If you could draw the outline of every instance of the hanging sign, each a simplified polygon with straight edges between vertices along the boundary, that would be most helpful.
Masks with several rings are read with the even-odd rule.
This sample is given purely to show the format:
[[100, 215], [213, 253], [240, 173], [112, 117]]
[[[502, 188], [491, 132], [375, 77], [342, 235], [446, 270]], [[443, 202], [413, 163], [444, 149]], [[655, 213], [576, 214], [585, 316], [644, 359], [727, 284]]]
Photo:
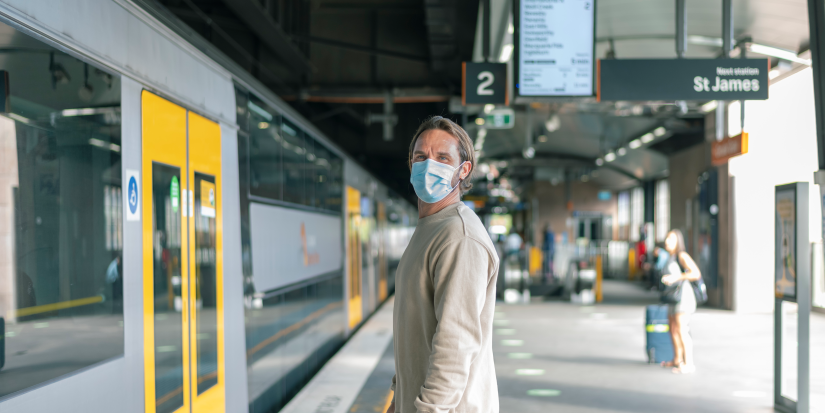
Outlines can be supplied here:
[[462, 62], [462, 105], [473, 104], [499, 104], [508, 105], [507, 80], [507, 67], [505, 63], [482, 63]]
[[597, 61], [597, 99], [609, 101], [692, 100], [698, 101], [721, 100], [764, 100], [768, 98], [770, 59], [612, 59]]
[[746, 154], [748, 151], [748, 133], [741, 133], [741, 134], [718, 141], [713, 142], [711, 146], [712, 164], [715, 166], [722, 165], [728, 162], [729, 159], [739, 155]]
[[124, 204], [126, 208], [126, 221], [140, 221], [140, 201], [139, 197], [140, 179], [139, 172], [136, 170], [126, 169], [126, 179], [127, 187], [126, 191], [123, 191], [126, 199]]
[[488, 129], [508, 129], [513, 128], [515, 115], [514, 110], [510, 108], [498, 108], [500, 109], [495, 109], [488, 113], [484, 113], [485, 122], [484, 127]]
[[588, 97], [593, 95], [595, 28], [595, 0], [517, 0], [516, 4], [514, 28], [516, 32], [516, 92], [518, 96], [531, 97]]

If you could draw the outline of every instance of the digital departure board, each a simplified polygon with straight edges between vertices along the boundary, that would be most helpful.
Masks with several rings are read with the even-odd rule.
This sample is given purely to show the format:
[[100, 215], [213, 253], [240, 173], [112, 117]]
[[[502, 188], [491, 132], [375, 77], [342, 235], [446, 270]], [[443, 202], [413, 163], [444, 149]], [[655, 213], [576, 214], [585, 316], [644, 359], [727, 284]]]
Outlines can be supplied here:
[[584, 96], [593, 96], [594, 72], [595, 0], [518, 0], [516, 7], [517, 22], [516, 20], [517, 40], [516, 44], [517, 80], [516, 91], [519, 96], [579, 97]]

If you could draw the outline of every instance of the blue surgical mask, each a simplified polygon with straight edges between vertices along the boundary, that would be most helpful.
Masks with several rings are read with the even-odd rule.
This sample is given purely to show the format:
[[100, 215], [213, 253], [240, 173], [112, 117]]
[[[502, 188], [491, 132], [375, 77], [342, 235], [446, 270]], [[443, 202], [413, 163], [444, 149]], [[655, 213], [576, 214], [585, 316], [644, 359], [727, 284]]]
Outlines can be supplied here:
[[426, 161], [417, 162], [412, 165], [412, 171], [410, 180], [419, 199], [426, 203], [435, 203], [443, 199], [453, 191], [459, 185], [453, 186], [451, 184], [456, 169], [460, 168], [463, 163], [457, 167], [453, 167], [449, 165], [437, 162], [431, 159], [424, 160]]

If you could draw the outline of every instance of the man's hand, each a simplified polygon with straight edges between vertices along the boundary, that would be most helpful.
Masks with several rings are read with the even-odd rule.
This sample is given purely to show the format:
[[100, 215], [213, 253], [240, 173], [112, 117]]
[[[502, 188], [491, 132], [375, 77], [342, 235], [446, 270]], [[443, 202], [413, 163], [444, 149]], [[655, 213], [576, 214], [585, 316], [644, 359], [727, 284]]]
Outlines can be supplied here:
[[386, 412], [387, 413], [395, 413], [395, 405], [393, 401], [388, 408]]

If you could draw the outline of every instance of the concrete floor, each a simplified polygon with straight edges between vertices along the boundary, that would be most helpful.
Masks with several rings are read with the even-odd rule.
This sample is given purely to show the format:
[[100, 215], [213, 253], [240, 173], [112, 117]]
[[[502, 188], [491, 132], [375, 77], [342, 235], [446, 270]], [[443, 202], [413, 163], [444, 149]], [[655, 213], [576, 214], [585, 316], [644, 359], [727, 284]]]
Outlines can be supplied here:
[[[497, 305], [496, 336], [494, 347], [502, 413], [558, 412], [573, 413], [619, 412], [773, 412], [773, 314], [741, 315], [726, 311], [699, 309], [691, 324], [695, 345], [697, 372], [691, 375], [677, 375], [666, 369], [645, 363], [644, 305], [657, 301], [659, 295], [647, 293], [633, 284], [609, 282], [605, 284], [605, 304], [584, 307], [562, 302], [534, 302], [529, 305]], [[825, 348], [825, 316], [815, 313], [812, 318], [812, 384], [813, 412], [825, 412], [825, 353], [815, 350]]]
[[[742, 314], [701, 308], [693, 318], [692, 329], [695, 345], [697, 372], [690, 375], [677, 375], [666, 369], [645, 363], [644, 305], [658, 302], [658, 294], [648, 292], [634, 284], [607, 281], [605, 285], [605, 303], [592, 306], [581, 306], [559, 301], [534, 301], [528, 305], [497, 305], [496, 310], [494, 349], [500, 398], [500, 413], [592, 413], [613, 412], [654, 413], [707, 412], [742, 413], [773, 412], [773, 314]], [[380, 412], [386, 401], [388, 383], [393, 374], [391, 343], [349, 412]], [[825, 314], [813, 314], [812, 319], [812, 412], [825, 412], [825, 350]]]

